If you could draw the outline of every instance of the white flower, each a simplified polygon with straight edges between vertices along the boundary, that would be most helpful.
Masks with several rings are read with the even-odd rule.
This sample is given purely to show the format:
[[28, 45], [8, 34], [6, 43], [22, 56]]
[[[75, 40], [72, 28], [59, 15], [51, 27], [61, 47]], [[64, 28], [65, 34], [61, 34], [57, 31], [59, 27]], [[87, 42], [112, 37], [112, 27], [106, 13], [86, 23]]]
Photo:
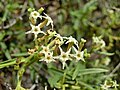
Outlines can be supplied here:
[[56, 31], [51, 30], [53, 29], [48, 29], [50, 30], [47, 30], [47, 32], [50, 36], [54, 36], [56, 33]]
[[48, 46], [41, 46], [42, 48], [43, 49], [39, 52], [45, 54], [46, 54], [50, 52], [50, 50]]
[[69, 40], [64, 44], [66, 44], [72, 42], [78, 47], [76, 48], [80, 47], [78, 45], [78, 41], [74, 38], [71, 36], [69, 38], [65, 38]]
[[63, 67], [62, 66], [63, 70], [66, 64], [66, 61], [69, 60], [70, 60], [69, 54], [70, 55], [71, 48], [66, 52], [63, 51], [61, 47], [59, 47], [61, 54], [58, 56], [57, 56], [53, 58], [60, 59], [61, 60]]
[[42, 50], [39, 52], [44, 54], [44, 57], [39, 61], [45, 61], [47, 63], [51, 63], [49, 62], [55, 61], [53, 57], [53, 52], [50, 52], [50, 50], [48, 46], [42, 46]]
[[33, 33], [35, 35], [34, 40], [36, 39], [38, 34], [40, 33], [45, 34], [43, 31], [42, 32], [38, 24], [38, 26], [33, 26], [35, 25], [30, 24], [32, 28], [30, 31], [26, 32], [26, 34]]
[[47, 63], [54, 62], [55, 61], [53, 57], [53, 52], [48, 52], [50, 53], [46, 53], [45, 56], [46, 57], [44, 57], [40, 60], [38, 61], [45, 61]]
[[105, 90], [110, 90], [108, 89], [112, 86], [111, 85], [107, 85], [107, 81], [105, 81], [104, 85], [101, 85], [101, 88]]
[[75, 57], [78, 62], [80, 60], [84, 61], [84, 51], [78, 51], [73, 45], [73, 48], [75, 52], [76, 53], [71, 55], [74, 57]]
[[112, 87], [114, 87], [116, 89], [119, 85], [119, 83], [118, 85], [116, 81], [113, 81], [113, 83]]
[[28, 49], [28, 54], [33, 54], [36, 50], [37, 49]]
[[51, 24], [53, 30], [53, 20], [50, 18], [52, 17], [50, 17], [46, 14], [44, 13], [45, 16], [41, 16], [44, 18], [48, 20], [46, 26], [47, 26]]
[[56, 34], [54, 35], [57, 39], [61, 40], [59, 41], [57, 40], [61, 46], [64, 42], [63, 38], [60, 34]]
[[63, 41], [63, 37], [59, 34], [55, 34], [54, 36], [62, 41]]
[[40, 12], [35, 11], [31, 12], [31, 13], [29, 18], [32, 24], [36, 24], [38, 16], [41, 20], [42, 18], [42, 16], [38, 13]]
[[101, 35], [100, 37], [92, 37], [93, 41], [93, 43], [98, 44], [96, 45], [100, 45], [100, 49], [101, 48], [105, 47], [105, 42], [104, 42], [102, 38], [101, 40]]
[[87, 41], [85, 39], [81, 38], [81, 42], [85, 43]]
[[50, 40], [53, 36], [54, 38], [54, 36], [56, 33], [57, 32], [52, 30], [52, 29], [48, 29], [50, 30], [47, 30], [47, 34], [49, 34], [49, 36], [48, 40]]
[[42, 16], [38, 13], [40, 12], [34, 11], [32, 13], [31, 11], [30, 17], [34, 17], [32, 18], [37, 19], [38, 17], [42, 19]]
[[102, 40], [100, 40], [101, 48], [104, 48], [105, 46], [105, 42]]
[[97, 37], [92, 37], [94, 43], [99, 43], [99, 38]]

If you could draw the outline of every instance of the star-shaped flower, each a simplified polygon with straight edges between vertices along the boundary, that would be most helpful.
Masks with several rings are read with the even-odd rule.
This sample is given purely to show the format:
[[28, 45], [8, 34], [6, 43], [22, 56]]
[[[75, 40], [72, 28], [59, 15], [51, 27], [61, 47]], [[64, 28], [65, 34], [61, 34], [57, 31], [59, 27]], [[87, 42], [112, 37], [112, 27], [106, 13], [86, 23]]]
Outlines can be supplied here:
[[44, 57], [40, 60], [38, 61], [45, 61], [47, 63], [54, 62], [55, 61], [53, 57], [53, 52], [48, 52], [50, 53], [46, 53], [45, 56], [46, 57]]
[[118, 89], [116, 88], [120, 85], [116, 83], [118, 82], [114, 81], [112, 87], [115, 87], [113, 88]]
[[78, 51], [73, 45], [73, 48], [75, 52], [76, 53], [71, 55], [76, 58], [77, 62], [78, 61], [80, 60], [85, 61], [84, 58], [84, 51]]
[[39, 17], [41, 20], [42, 18], [42, 16], [38, 13], [40, 12], [34, 11], [32, 13], [31, 11], [30, 17], [34, 17], [32, 18], [37, 19]]
[[56, 59], [60, 59], [60, 61], [62, 62], [63, 68], [62, 66], [63, 70], [66, 64], [66, 61], [69, 60], [70, 60], [70, 55], [69, 57], [71, 49], [71, 48], [66, 52], [65, 53], [59, 45], [60, 53], [62, 53], [58, 56], [54, 57]]
[[48, 46], [41, 46], [42, 48], [43, 49], [39, 52], [45, 54], [46, 54], [50, 52], [50, 50]]
[[42, 19], [42, 16], [38, 13], [40, 12], [34, 11], [30, 13], [30, 17], [29, 18], [31, 23], [35, 25], [37, 21], [37, 17], [38, 18]]
[[104, 48], [105, 46], [105, 42], [102, 38], [101, 40], [101, 36], [99, 37], [92, 37], [93, 43], [98, 44], [96, 45], [100, 45], [100, 48]]
[[73, 42], [77, 47], [78, 49], [78, 41], [74, 38], [71, 36], [67, 38], [65, 38], [69, 40], [64, 44], [67, 44], [71, 42]]
[[112, 86], [107, 84], [107, 79], [104, 83], [104, 85], [101, 85], [101, 88], [104, 90], [110, 90], [108, 89]]
[[58, 39], [60, 40], [56, 40], [60, 43], [58, 44], [61, 45], [64, 43], [63, 37], [59, 34], [55, 34], [54, 36]]
[[28, 54], [33, 54], [36, 50], [37, 49], [28, 49]]
[[45, 34], [43, 31], [42, 32], [38, 24], [38, 26], [37, 26], [30, 24], [32, 28], [30, 31], [26, 32], [26, 34], [33, 33], [35, 35], [34, 40], [36, 39], [38, 34], [40, 33]]
[[41, 16], [44, 18], [48, 20], [46, 26], [47, 26], [51, 24], [53, 30], [53, 20], [50, 18], [52, 17], [50, 17], [46, 14], [44, 13], [45, 16]]

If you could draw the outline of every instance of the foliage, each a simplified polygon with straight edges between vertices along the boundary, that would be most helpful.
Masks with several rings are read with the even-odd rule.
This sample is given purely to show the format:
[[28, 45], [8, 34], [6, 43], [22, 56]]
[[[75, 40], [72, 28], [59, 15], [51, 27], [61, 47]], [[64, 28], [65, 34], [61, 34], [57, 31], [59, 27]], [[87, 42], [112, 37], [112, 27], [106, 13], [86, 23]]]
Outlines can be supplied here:
[[[16, 88], [16, 90], [27, 90], [23, 88], [30, 88], [30, 90], [42, 90], [46, 89], [53, 90], [110, 90], [120, 90], [120, 81], [119, 77], [120, 73], [120, 60], [119, 62], [120, 54], [120, 28], [119, 30], [120, 24], [120, 8], [119, 0], [114, 0], [114, 2], [110, 0], [28, 0], [26, 1], [22, 0], [18, 1], [14, 0], [1, 0], [0, 3], [0, 89], [6, 90], [7, 89], [11, 90], [11, 88]], [[37, 28], [33, 26], [38, 26], [41, 22], [40, 28], [41, 32], [35, 33], [29, 29]], [[62, 60], [60, 56], [62, 52], [68, 53], [69, 58]], [[30, 17], [34, 14], [30, 14], [35, 11], [39, 12], [39, 19]], [[50, 53], [43, 52], [44, 46], [50, 46]], [[77, 56], [74, 55], [79, 51], [81, 56], [77, 62]], [[47, 61], [45, 56], [50, 56], [51, 61]], [[28, 34], [32, 32], [34, 34]], [[72, 50], [69, 52], [70, 48]], [[32, 25], [28, 23], [32, 23]], [[39, 53], [42, 52], [42, 54]]]

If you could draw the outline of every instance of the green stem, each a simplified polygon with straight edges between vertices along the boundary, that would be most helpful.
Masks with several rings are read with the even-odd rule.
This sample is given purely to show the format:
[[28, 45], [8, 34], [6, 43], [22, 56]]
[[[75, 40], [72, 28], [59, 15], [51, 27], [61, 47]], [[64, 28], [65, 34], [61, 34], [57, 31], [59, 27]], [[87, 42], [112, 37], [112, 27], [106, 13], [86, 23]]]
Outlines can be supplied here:
[[[0, 69], [5, 67], [9, 67], [8, 66], [16, 64], [16, 60], [17, 58], [13, 59], [7, 60], [6, 61], [0, 62]], [[26, 59], [23, 59], [22, 58], [21, 63], [26, 61], [24, 60]]]
[[19, 69], [18, 73], [17, 77], [18, 76], [17, 78], [18, 82], [17, 81], [17, 86], [21, 86], [22, 77], [27, 67], [34, 63], [34, 62], [38, 61], [37, 54], [34, 54], [32, 55], [27, 58], [26, 59], [25, 63], [24, 63], [20, 69]]

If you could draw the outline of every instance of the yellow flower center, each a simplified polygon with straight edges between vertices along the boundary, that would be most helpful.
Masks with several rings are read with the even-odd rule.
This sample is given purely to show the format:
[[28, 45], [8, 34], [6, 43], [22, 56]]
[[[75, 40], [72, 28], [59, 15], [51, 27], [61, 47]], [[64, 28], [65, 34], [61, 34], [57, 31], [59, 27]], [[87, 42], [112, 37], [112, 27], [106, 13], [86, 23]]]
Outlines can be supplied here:
[[34, 13], [34, 16], [37, 16], [37, 13]]
[[50, 60], [51, 59], [50, 56], [47, 56], [47, 60]]
[[36, 28], [33, 30], [36, 32], [38, 32], [38, 29]]
[[63, 54], [62, 57], [65, 58], [67, 57], [66, 54]]
[[77, 57], [80, 57], [80, 54], [77, 54]]

